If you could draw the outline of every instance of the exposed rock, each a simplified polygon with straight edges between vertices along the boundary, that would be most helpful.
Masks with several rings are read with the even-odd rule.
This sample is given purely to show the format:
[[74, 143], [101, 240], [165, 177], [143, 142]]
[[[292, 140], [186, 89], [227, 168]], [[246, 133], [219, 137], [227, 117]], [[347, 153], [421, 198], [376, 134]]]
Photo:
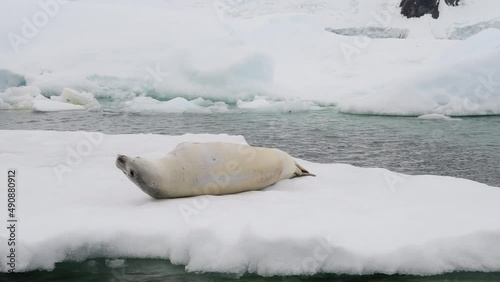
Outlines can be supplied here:
[[438, 9], [440, 0], [402, 0], [400, 5], [401, 9], [401, 13], [408, 18], [420, 17], [426, 14], [431, 14], [433, 18], [437, 19], [439, 16], [439, 11]]
[[[426, 14], [431, 14], [434, 19], [437, 19], [439, 16], [439, 6], [440, 0], [402, 0], [400, 4], [401, 9], [401, 13], [408, 18], [420, 17]], [[447, 5], [452, 6], [458, 6], [460, 0], [444, 0]]]

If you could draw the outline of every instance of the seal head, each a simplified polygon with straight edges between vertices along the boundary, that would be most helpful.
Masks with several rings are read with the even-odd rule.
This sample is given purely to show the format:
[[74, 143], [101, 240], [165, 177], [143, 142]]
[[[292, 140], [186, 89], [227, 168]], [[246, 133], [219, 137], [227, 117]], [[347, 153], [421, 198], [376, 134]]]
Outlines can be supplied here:
[[165, 195], [165, 192], [160, 190], [158, 183], [159, 177], [156, 172], [157, 168], [152, 165], [151, 162], [143, 160], [139, 157], [133, 158], [123, 155], [118, 155], [116, 161], [116, 166], [135, 184], [143, 191], [150, 196], [156, 199], [168, 198], [168, 195]]

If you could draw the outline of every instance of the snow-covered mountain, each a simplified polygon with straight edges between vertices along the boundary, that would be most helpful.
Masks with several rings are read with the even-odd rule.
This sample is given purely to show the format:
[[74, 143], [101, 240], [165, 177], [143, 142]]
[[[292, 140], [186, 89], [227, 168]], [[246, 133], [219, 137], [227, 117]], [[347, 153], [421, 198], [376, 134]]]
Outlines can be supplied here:
[[[59, 96], [66, 87], [92, 93], [99, 99], [113, 100], [120, 110], [167, 110], [173, 107], [163, 105], [167, 99], [179, 98], [189, 107], [198, 105], [192, 99], [203, 98], [209, 107], [215, 102], [223, 103], [222, 108], [234, 103], [257, 105], [264, 104], [298, 102], [306, 110], [325, 105], [335, 105], [345, 112], [408, 115], [436, 113], [451, 115], [500, 114], [500, 71], [498, 67], [500, 36], [500, 3], [494, 0], [462, 0], [458, 6], [449, 6], [443, 0], [439, 4], [440, 18], [434, 19], [430, 13], [417, 18], [407, 18], [401, 14], [400, 0], [237, 1], [233, 0], [205, 1], [71, 1], [48, 0], [44, 1], [1, 1], [0, 32], [3, 36], [0, 46], [0, 91], [24, 84], [38, 88], [44, 97]], [[24, 97], [13, 97], [8, 93], [0, 94], [0, 109], [18, 108], [17, 102], [23, 101], [21, 108], [31, 107], [34, 99], [43, 99], [33, 87], [30, 91], [20, 89], [13, 91]], [[148, 100], [135, 98], [148, 95]]]

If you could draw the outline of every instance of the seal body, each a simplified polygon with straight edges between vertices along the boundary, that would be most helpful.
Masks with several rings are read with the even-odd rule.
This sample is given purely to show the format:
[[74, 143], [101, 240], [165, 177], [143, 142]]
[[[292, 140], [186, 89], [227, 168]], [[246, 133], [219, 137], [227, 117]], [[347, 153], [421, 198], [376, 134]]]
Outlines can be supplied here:
[[144, 192], [155, 199], [175, 198], [202, 195], [221, 195], [261, 189], [273, 184], [281, 180], [298, 176], [313, 175], [299, 165], [295, 161], [290, 155], [278, 149], [274, 149], [229, 143], [217, 142], [210, 143], [181, 143], [164, 157], [159, 159], [146, 159], [138, 157], [133, 158], [122, 155], [117, 156], [116, 164], [119, 169]]

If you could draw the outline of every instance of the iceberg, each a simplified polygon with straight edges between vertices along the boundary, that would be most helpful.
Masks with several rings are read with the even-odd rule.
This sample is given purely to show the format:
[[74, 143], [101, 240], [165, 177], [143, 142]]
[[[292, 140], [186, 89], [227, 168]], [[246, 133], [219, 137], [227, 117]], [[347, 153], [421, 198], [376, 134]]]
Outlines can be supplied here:
[[65, 88], [59, 96], [51, 96], [49, 99], [42, 95], [40, 88], [33, 86], [23, 86], [19, 87], [13, 87], [6, 89], [6, 91], [0, 94], [0, 110], [10, 110], [14, 109], [19, 110], [33, 110], [39, 112], [69, 111], [74, 110], [95, 110], [100, 108], [100, 105], [92, 93], [80, 92], [70, 88]]

